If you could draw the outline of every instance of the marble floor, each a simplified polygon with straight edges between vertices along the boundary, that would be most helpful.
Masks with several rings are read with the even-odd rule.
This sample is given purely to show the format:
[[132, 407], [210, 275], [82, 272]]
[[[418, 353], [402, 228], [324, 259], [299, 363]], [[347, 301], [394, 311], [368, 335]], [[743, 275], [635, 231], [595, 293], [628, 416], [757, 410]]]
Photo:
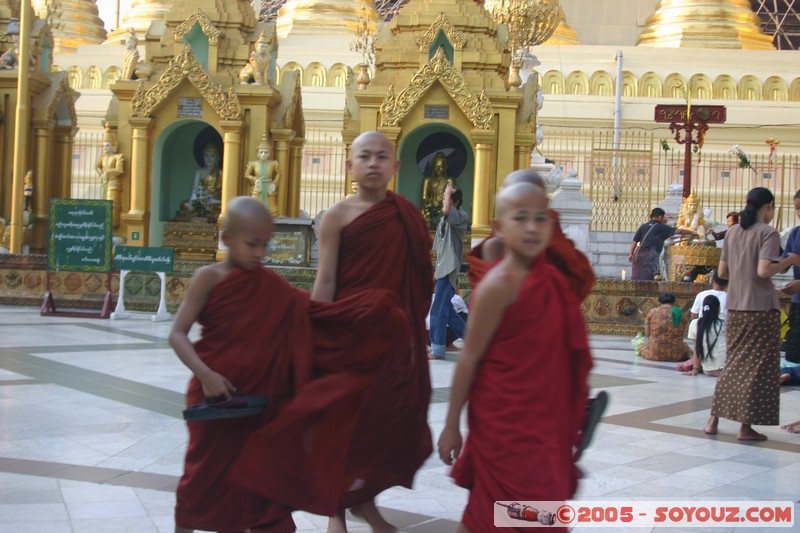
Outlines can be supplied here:
[[[146, 316], [120, 321], [40, 316], [36, 308], [0, 307], [0, 533], [123, 532], [127, 533], [168, 532], [173, 530], [174, 488], [181, 471], [187, 433], [180, 416], [188, 374], [166, 342], [170, 323], [152, 323]], [[612, 400], [592, 447], [579, 464], [586, 473], [576, 498], [584, 500], [714, 500], [793, 501], [797, 514], [800, 495], [800, 435], [789, 434], [777, 427], [759, 427], [770, 439], [760, 443], [742, 443], [735, 441], [736, 423], [722, 420], [718, 437], [708, 437], [700, 431], [707, 417], [714, 385], [714, 378], [684, 376], [673, 370], [674, 364], [635, 360], [628, 337], [592, 336], [596, 364], [592, 376], [592, 387], [609, 391]], [[466, 501], [466, 492], [451, 483], [445, 466], [432, 456], [417, 476], [414, 489], [393, 488], [380, 495], [379, 505], [390, 520], [408, 532], [453, 532]], [[436, 437], [442, 428], [456, 353], [450, 352], [444, 361], [431, 362], [434, 393], [429, 422]], [[781, 401], [781, 423], [800, 419], [800, 388], [783, 387]], [[298, 512], [294, 517], [299, 531], [324, 531], [326, 518]], [[349, 517], [349, 527], [352, 532], [369, 531], [365, 524]]]

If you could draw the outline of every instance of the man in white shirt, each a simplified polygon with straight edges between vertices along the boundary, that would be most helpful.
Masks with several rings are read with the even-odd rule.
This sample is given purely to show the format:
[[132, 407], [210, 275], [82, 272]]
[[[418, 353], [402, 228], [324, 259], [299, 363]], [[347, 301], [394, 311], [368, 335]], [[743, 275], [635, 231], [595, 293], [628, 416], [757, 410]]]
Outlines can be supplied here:
[[721, 278], [715, 273], [712, 279], [712, 289], [702, 291], [697, 294], [691, 309], [691, 318], [694, 319], [704, 315], [702, 310], [703, 302], [706, 296], [713, 295], [719, 299], [720, 303], [720, 311], [719, 318], [723, 320], [727, 320], [727, 308], [726, 304], [727, 298], [727, 294], [725, 291], [728, 281]]

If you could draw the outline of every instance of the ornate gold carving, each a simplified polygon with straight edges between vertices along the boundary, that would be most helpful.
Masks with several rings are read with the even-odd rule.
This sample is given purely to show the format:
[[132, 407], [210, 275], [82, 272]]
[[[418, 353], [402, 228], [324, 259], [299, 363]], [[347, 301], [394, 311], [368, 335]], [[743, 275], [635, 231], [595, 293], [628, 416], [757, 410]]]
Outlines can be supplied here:
[[154, 86], [145, 91], [142, 81], [133, 96], [131, 103], [132, 117], [148, 117], [177, 88], [184, 79], [188, 79], [222, 119], [231, 120], [239, 119], [241, 115], [241, 107], [238, 97], [231, 86], [226, 96], [221, 86], [211, 81], [208, 74], [197, 60], [187, 43], [180, 54], [170, 61], [165, 71]]
[[455, 50], [461, 50], [466, 42], [462, 33], [454, 28], [442, 11], [437, 18], [427, 31], [420, 37], [416, 41], [420, 48], [420, 51], [426, 51], [430, 45], [435, 39], [441, 29], [453, 45]]
[[48, 119], [56, 117], [56, 108], [61, 102], [63, 97], [67, 103], [67, 109], [70, 116], [71, 126], [75, 127], [78, 123], [78, 118], [75, 108], [75, 104], [80, 94], [69, 86], [68, 80], [65, 74], [58, 83], [58, 85], [49, 103], [45, 116]]
[[202, 31], [208, 38], [210, 45], [217, 45], [221, 31], [213, 23], [205, 13], [199, 7], [189, 18], [174, 29], [175, 42], [180, 42], [191, 30], [195, 23], [199, 24]]
[[478, 96], [467, 86], [462, 75], [449, 62], [441, 47], [428, 64], [422, 67], [412, 78], [410, 84], [406, 87], [395, 97], [391, 86], [380, 108], [382, 126], [397, 127], [399, 123], [420, 100], [437, 79], [443, 86], [459, 108], [477, 129], [491, 129], [493, 114], [491, 103], [484, 91]]

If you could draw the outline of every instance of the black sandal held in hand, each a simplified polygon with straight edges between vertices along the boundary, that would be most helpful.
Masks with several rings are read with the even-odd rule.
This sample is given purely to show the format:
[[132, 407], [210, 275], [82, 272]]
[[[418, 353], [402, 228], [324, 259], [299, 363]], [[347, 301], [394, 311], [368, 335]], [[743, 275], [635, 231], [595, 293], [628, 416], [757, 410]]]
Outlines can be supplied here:
[[183, 411], [183, 419], [188, 420], [198, 421], [205, 420], [210, 420], [226, 418], [236, 418], [254, 416], [261, 413], [267, 402], [267, 398], [263, 396], [234, 395], [229, 399], [217, 402], [206, 400], [198, 404], [194, 404], [187, 409]]
[[587, 403], [587, 415], [581, 432], [582, 438], [580, 443], [574, 455], [574, 460], [577, 462], [590, 444], [596, 429], [608, 404], [608, 395], [606, 391], [600, 391], [595, 398], [590, 398]]

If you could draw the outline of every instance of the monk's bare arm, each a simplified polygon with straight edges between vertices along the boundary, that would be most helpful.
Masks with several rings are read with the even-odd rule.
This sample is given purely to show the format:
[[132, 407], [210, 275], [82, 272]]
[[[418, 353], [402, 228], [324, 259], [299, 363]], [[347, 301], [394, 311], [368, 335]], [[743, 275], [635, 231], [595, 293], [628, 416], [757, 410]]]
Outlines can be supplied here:
[[460, 454], [462, 443], [460, 432], [460, 415], [469, 395], [476, 371], [483, 356], [502, 319], [505, 310], [516, 298], [516, 289], [508, 287], [519, 285], [510, 280], [503, 269], [495, 269], [490, 271], [474, 293], [470, 315], [470, 327], [465, 344], [456, 367], [451, 390], [448, 411], [444, 429], [439, 439], [438, 448], [440, 458], [448, 465]]
[[312, 300], [328, 302], [333, 301], [336, 290], [336, 281], [338, 265], [339, 248], [344, 217], [344, 210], [340, 204], [336, 204], [325, 213], [321, 221], [318, 266], [317, 274], [311, 296]]
[[214, 286], [219, 280], [220, 275], [213, 266], [203, 268], [197, 271], [190, 282], [186, 295], [174, 318], [172, 327], [168, 338], [170, 344], [179, 358], [193, 373], [202, 383], [205, 396], [209, 398], [215, 398], [222, 397], [229, 398], [236, 389], [225, 377], [215, 372], [206, 365], [198, 355], [188, 337], [189, 331], [205, 305], [209, 295]]

